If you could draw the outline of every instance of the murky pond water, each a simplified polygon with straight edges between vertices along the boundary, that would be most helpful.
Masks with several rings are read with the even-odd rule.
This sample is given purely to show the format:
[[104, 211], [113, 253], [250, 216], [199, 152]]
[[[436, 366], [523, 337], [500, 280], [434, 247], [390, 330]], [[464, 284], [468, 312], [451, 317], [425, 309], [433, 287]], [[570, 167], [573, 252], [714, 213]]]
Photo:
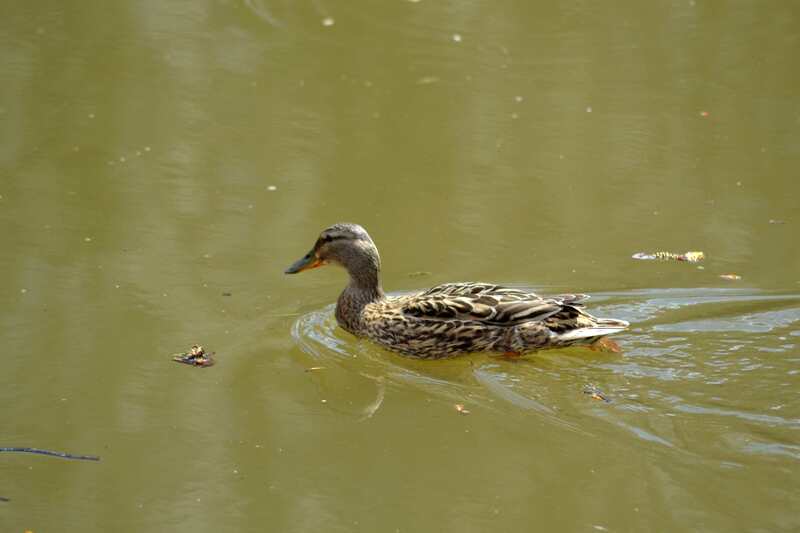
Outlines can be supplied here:
[[[800, 529], [800, 253], [796, 243], [800, 220], [799, 10], [790, 2], [771, 5], [693, 1], [661, 3], [503, 2], [212, 1], [17, 5], [0, 20], [0, 447], [31, 447], [102, 456], [98, 463], [0, 451], [1, 531], [771, 531]], [[589, 312], [629, 320], [633, 327], [617, 337], [623, 355], [575, 349], [541, 352], [516, 363], [483, 355], [429, 362], [406, 359], [353, 338], [336, 327], [331, 306], [344, 284], [344, 273], [331, 267], [288, 278], [281, 271], [308, 249], [322, 228], [344, 219], [365, 225], [382, 251], [384, 288], [401, 293], [448, 281], [494, 281], [550, 293], [589, 292]], [[198, 369], [169, 361], [197, 341], [216, 353], [217, 365]], [[705, 251], [703, 263], [634, 261], [632, 253]], [[590, 386], [602, 391], [608, 403], [584, 393]]]

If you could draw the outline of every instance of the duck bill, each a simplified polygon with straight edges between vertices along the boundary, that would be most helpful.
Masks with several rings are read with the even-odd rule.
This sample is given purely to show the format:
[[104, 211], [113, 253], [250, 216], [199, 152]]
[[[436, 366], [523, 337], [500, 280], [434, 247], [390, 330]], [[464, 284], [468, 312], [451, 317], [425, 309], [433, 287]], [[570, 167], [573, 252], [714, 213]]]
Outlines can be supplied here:
[[293, 274], [319, 267], [325, 264], [323, 260], [317, 257], [316, 253], [312, 250], [285, 270], [285, 274]]

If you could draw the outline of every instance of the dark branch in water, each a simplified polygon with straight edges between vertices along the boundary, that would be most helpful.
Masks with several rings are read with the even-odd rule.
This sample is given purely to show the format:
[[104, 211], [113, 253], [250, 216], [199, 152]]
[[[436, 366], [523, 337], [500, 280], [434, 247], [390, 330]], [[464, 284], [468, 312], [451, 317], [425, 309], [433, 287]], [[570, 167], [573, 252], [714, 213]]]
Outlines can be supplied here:
[[0, 496], [0, 502], [8, 502], [11, 500], [8, 498]]
[[76, 460], [100, 461], [100, 457], [88, 455], [75, 455], [63, 452], [54, 451], [27, 447], [0, 447], [0, 452], [18, 452], [38, 454]]

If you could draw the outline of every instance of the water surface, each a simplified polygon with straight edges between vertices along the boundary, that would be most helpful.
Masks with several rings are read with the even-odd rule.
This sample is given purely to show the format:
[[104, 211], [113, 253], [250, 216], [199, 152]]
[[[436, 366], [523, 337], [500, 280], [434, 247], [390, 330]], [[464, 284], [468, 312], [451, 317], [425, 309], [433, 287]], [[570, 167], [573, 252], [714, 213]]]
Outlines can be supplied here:
[[[770, 531], [799, 529], [800, 256], [798, 54], [800, 12], [791, 3], [621, 2], [612, 7], [588, 2], [380, 2], [223, 0], [217, 1], [16, 5], [0, 23], [0, 446], [29, 446], [102, 456], [99, 464], [9, 453], [0, 458], [0, 530], [45, 531]], [[525, 286], [542, 293], [587, 292], [590, 312], [630, 320], [633, 327], [618, 338], [623, 355], [576, 349], [546, 352], [515, 363], [480, 355], [434, 363], [404, 359], [337, 330], [331, 307], [345, 280], [333, 267], [286, 278], [281, 271], [309, 249], [321, 228], [338, 221], [356, 221], [368, 229], [381, 250], [385, 289], [401, 293], [448, 281], [490, 281]], [[196, 342], [217, 353], [218, 365], [200, 370], [169, 362], [169, 355]], [[633, 261], [633, 252], [704, 250], [704, 264]], [[592, 400], [586, 387], [598, 387], [611, 402]]]

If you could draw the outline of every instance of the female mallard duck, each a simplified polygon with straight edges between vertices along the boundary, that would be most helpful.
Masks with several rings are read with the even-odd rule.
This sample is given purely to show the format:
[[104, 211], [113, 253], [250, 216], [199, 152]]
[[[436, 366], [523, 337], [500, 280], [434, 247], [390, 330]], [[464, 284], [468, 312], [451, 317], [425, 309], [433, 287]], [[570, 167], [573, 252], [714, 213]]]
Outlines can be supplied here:
[[417, 358], [442, 358], [464, 353], [487, 351], [517, 355], [541, 349], [593, 343], [606, 335], [624, 330], [629, 325], [627, 321], [593, 317], [581, 309], [581, 304], [588, 296], [580, 294], [566, 294], [545, 298], [517, 289], [482, 283], [446, 283], [416, 294], [397, 296], [385, 296], [380, 283], [380, 260], [377, 248], [366, 231], [357, 224], [340, 223], [323, 230], [311, 251], [286, 270], [289, 275], [331, 263], [342, 265], [349, 272], [350, 282], [338, 298], [335, 314], [340, 326], [354, 335], [370, 339], [392, 350]]

